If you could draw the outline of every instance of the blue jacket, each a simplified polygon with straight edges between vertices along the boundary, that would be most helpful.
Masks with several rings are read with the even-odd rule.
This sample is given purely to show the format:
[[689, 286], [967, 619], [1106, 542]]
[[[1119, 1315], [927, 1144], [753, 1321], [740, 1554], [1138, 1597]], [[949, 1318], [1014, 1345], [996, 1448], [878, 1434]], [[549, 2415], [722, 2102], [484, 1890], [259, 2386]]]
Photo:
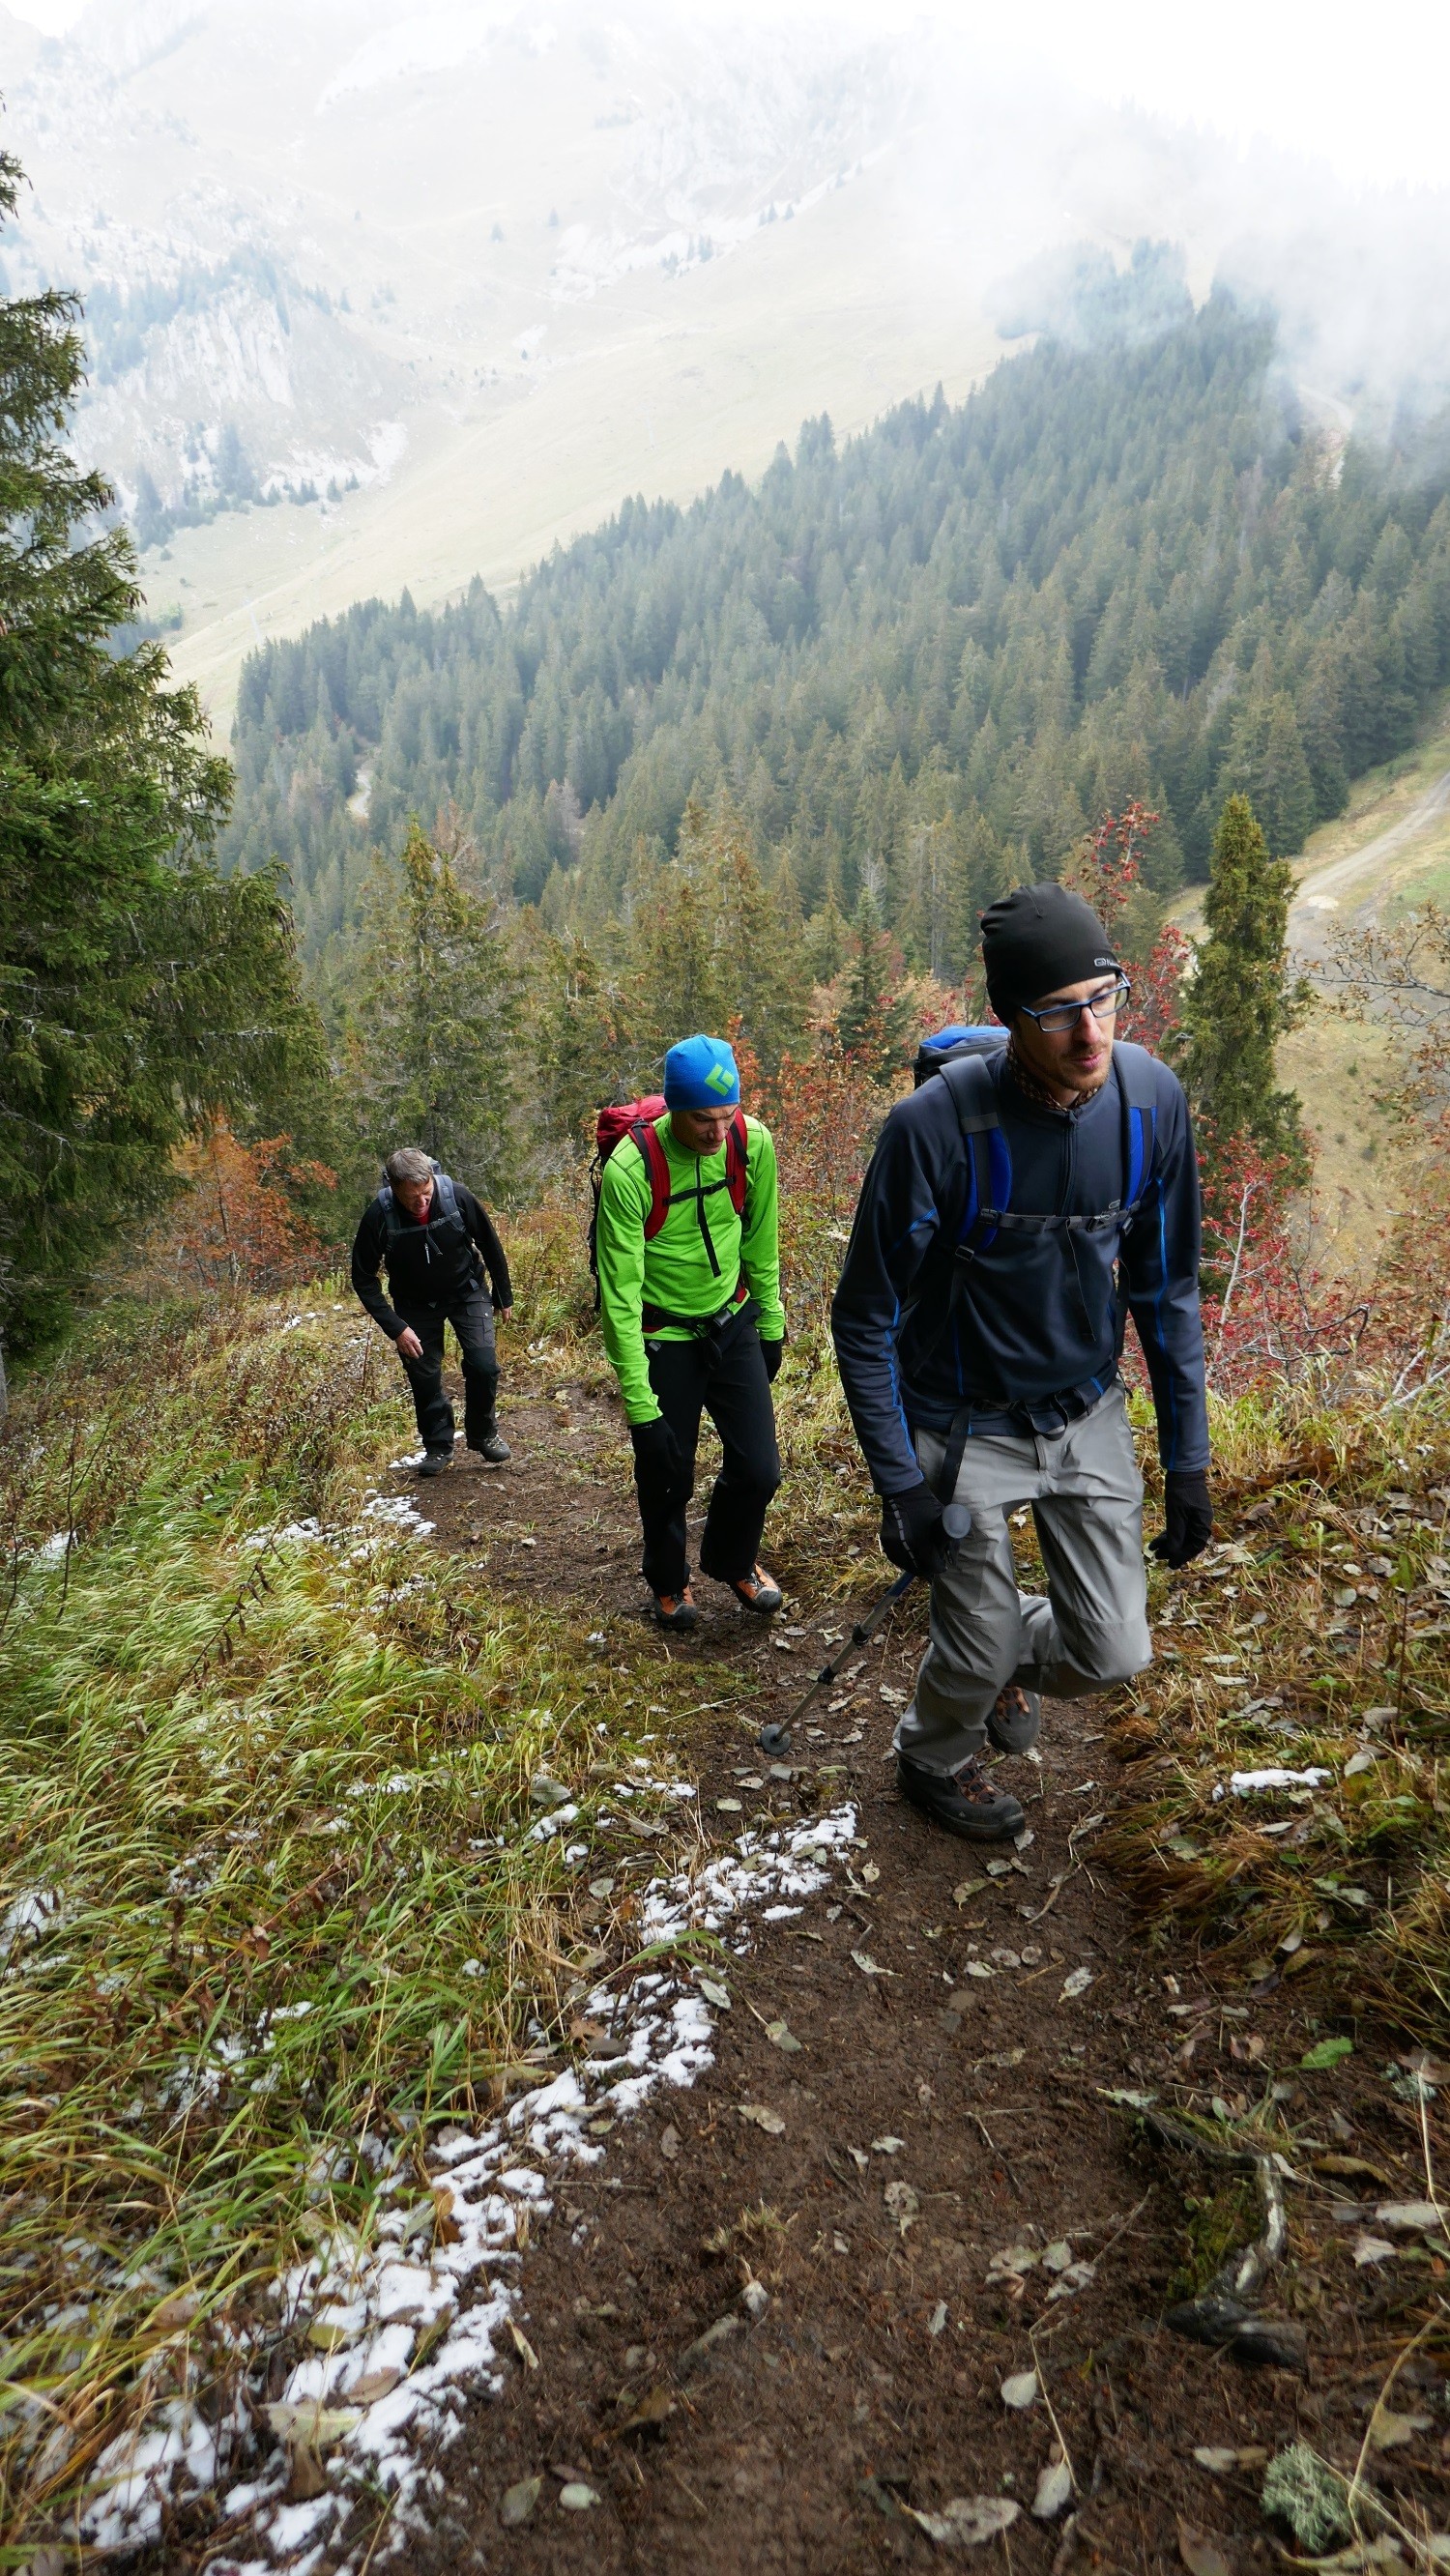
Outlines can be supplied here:
[[[966, 1268], [955, 1259], [960, 1236], [972, 1232], [980, 1191], [948, 1075], [935, 1075], [890, 1112], [866, 1175], [832, 1312], [833, 1336], [850, 1412], [875, 1486], [882, 1495], [903, 1491], [921, 1481], [912, 1435], [921, 1427], [944, 1433], [966, 1408], [974, 1435], [1022, 1429], [1029, 1408], [1095, 1401], [1115, 1379], [1123, 1324], [1116, 1267], [1150, 1374], [1164, 1469], [1206, 1469], [1209, 1452], [1199, 1297], [1200, 1207], [1197, 1167], [1187, 1101], [1174, 1074], [1141, 1049], [1118, 1043], [1111, 1080], [1084, 1105], [1064, 1113], [1034, 1104], [1016, 1087], [1002, 1051], [980, 1068], [995, 1110], [991, 1171], [993, 1204], [1015, 1217], [1102, 1218], [1098, 1227], [975, 1228], [975, 1254]], [[1136, 1193], [1136, 1209], [1127, 1227], [1115, 1213]], [[1125, 1076], [1144, 1109], [1128, 1115]]]

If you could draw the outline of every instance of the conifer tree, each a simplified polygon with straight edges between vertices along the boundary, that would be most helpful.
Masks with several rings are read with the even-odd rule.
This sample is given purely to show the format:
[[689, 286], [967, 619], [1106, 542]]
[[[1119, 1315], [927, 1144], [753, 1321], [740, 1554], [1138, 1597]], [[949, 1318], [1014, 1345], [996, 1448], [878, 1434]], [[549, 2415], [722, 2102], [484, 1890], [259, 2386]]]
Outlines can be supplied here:
[[[65, 427], [84, 375], [76, 298], [54, 291], [0, 303], [0, 1323], [19, 1347], [58, 1330], [113, 1240], [174, 1188], [172, 1149], [211, 1112], [270, 1124], [299, 1073], [316, 1084], [322, 1060], [319, 1026], [298, 997], [290, 920], [274, 872], [222, 881], [209, 854], [230, 798], [230, 769], [210, 748], [196, 693], [171, 687], [163, 648], [137, 633], [142, 610], [132, 549], [103, 476], [79, 469], [65, 444]], [[0, 216], [13, 217], [23, 174], [17, 161], [0, 153]]]
[[626, 1013], [641, 1059], [641, 1080], [676, 1039], [703, 1029], [720, 1035], [736, 1020], [755, 1057], [770, 1072], [801, 1038], [806, 998], [794, 881], [787, 876], [783, 900], [795, 900], [797, 914], [789, 935], [782, 935], [781, 889], [767, 889], [752, 856], [744, 821], [723, 797], [710, 812], [692, 798], [681, 821], [674, 860], [636, 880], [626, 992]]
[[584, 1143], [593, 1113], [611, 1099], [629, 1096], [634, 1053], [625, 1022], [620, 991], [591, 945], [579, 937], [549, 940], [535, 960], [529, 982], [534, 1001], [533, 1042], [535, 1100], [546, 1131], [561, 1142]]
[[397, 860], [375, 853], [347, 1032], [347, 1057], [367, 1141], [379, 1157], [401, 1144], [417, 1144], [477, 1189], [504, 1196], [518, 1168], [518, 1150], [511, 1117], [518, 1089], [517, 1057], [521, 1010], [520, 975], [513, 947], [494, 909], [467, 880], [467, 854], [447, 855], [430, 842], [415, 819]]
[[1309, 1003], [1308, 987], [1290, 977], [1287, 952], [1287, 914], [1293, 879], [1287, 862], [1273, 860], [1248, 798], [1235, 794], [1226, 802], [1215, 837], [1205, 912], [1208, 933], [1183, 999], [1183, 1074], [1195, 1111], [1210, 1123], [1212, 1152], [1220, 1157], [1232, 1139], [1250, 1138], [1267, 1154], [1285, 1160], [1291, 1177], [1302, 1178], [1309, 1163], [1298, 1098], [1277, 1085], [1275, 1054], [1278, 1039], [1295, 1023]]
[[841, 1048], [858, 1059], [875, 1080], [886, 1081], [900, 1070], [906, 1052], [911, 1013], [909, 1000], [897, 989], [898, 961], [892, 942], [882, 928], [877, 903], [868, 889], [859, 900], [854, 927], [854, 952], [848, 973], [846, 995], [838, 1018], [837, 1033]]

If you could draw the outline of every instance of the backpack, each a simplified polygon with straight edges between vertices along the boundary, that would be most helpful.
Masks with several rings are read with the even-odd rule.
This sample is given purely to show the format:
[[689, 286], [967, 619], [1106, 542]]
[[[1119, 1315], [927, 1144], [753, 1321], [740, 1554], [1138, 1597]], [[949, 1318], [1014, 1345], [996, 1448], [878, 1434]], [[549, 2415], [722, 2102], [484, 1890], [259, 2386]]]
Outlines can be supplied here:
[[[632, 1137], [642, 1156], [651, 1187], [651, 1205], [643, 1229], [647, 1243], [660, 1233], [672, 1203], [668, 1159], [654, 1125], [668, 1107], [662, 1096], [653, 1095], [602, 1109], [596, 1118], [596, 1152], [590, 1167], [592, 1206], [587, 1238], [590, 1271], [594, 1279], [596, 1309], [599, 1302], [597, 1251], [598, 1215], [602, 1169], [624, 1137]], [[736, 1108], [727, 1132], [725, 1186], [737, 1216], [743, 1214], [746, 1202], [748, 1141], [743, 1110]]]
[[[434, 1182], [434, 1195], [438, 1209], [445, 1219], [462, 1219], [454, 1181], [441, 1168], [437, 1161], [430, 1158]], [[393, 1188], [385, 1176], [378, 1194], [389, 1242], [404, 1230], [403, 1220], [399, 1215]]]
[[[453, 1228], [457, 1239], [466, 1245], [469, 1241], [467, 1226], [458, 1198], [455, 1181], [430, 1157], [434, 1181], [434, 1199], [426, 1234], [431, 1236], [440, 1222]], [[391, 1275], [391, 1257], [398, 1240], [405, 1235], [411, 1239], [418, 1232], [415, 1225], [405, 1221], [399, 1210], [393, 1188], [385, 1176], [377, 1196], [386, 1231], [385, 1257], [388, 1261]], [[476, 1279], [481, 1283], [484, 1277], [483, 1263], [476, 1247], [472, 1247], [472, 1265]], [[431, 1261], [431, 1249], [425, 1242], [425, 1257]]]
[[917, 1088], [948, 1064], [970, 1055], [990, 1055], [1006, 1044], [1006, 1028], [997, 1024], [970, 1025], [954, 1024], [920, 1041], [913, 1068], [913, 1086]]
[[[1125, 1235], [1131, 1228], [1152, 1178], [1157, 1142], [1157, 1106], [1151, 1058], [1143, 1048], [1121, 1040], [1114, 1048], [1112, 1077], [1118, 1084], [1123, 1123], [1125, 1197], [1098, 1214], [1062, 1217], [1011, 1212], [1012, 1166], [1001, 1126], [997, 1083], [992, 1076], [992, 1061], [1006, 1044], [1006, 1030], [951, 1028], [924, 1042], [916, 1060], [936, 1056], [917, 1080], [942, 1078], [953, 1100], [967, 1161], [967, 1187], [956, 1241], [951, 1287], [940, 1329], [929, 1346], [933, 1351], [949, 1329], [972, 1262], [1004, 1232], [1059, 1232], [1070, 1241], [1074, 1233], [1099, 1233], [1111, 1225]], [[1120, 1350], [1126, 1319], [1126, 1299], [1119, 1297], [1118, 1341]]]

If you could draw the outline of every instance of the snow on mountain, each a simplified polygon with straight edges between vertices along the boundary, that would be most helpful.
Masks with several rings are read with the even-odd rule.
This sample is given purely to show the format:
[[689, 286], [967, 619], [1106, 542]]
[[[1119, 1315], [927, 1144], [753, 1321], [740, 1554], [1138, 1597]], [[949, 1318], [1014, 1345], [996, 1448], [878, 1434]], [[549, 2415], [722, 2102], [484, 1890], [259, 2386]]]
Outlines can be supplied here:
[[652, 268], [668, 278], [739, 248], [762, 223], [837, 184], [899, 115], [903, 91], [881, 51], [783, 31], [730, 40], [642, 0], [605, 27], [584, 0], [549, 20], [465, 1], [412, 14], [403, 1], [98, 0], [62, 41], [41, 41], [0, 14], [0, 79], [9, 103], [9, 136], [34, 184], [4, 255], [12, 285], [73, 284], [86, 298], [92, 381], [75, 428], [78, 450], [111, 473], [144, 539], [259, 497], [351, 488], [376, 476], [379, 436], [392, 454], [439, 405], [505, 390], [541, 362], [544, 310], [586, 306], [616, 282]]

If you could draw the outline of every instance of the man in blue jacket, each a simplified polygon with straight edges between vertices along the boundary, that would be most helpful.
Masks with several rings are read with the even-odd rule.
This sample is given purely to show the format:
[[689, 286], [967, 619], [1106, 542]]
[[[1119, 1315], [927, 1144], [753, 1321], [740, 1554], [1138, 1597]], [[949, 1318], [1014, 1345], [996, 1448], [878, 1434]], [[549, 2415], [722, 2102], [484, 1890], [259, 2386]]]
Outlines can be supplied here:
[[[1022, 1830], [1023, 1809], [982, 1767], [983, 1741], [1020, 1753], [1036, 1742], [1043, 1690], [1068, 1696], [1121, 1684], [1151, 1661], [1142, 1537], [1142, 1491], [1118, 1368], [1125, 1313], [1132, 1316], [1151, 1382], [1166, 1489], [1166, 1526], [1153, 1551], [1175, 1567], [1201, 1552], [1212, 1532], [1203, 1348], [1198, 1295], [1200, 1196], [1187, 1100], [1171, 1070], [1114, 1034], [1129, 988], [1108, 933], [1085, 900], [1052, 883], [1014, 891], [982, 916], [983, 952], [991, 1004], [1008, 1031], [1004, 1046], [950, 1063], [891, 1111], [866, 1176], [833, 1309], [833, 1335], [851, 1414], [881, 1503], [884, 1552], [931, 1581], [930, 1641], [895, 1739], [901, 1792], [939, 1825], [973, 1839], [1000, 1840]], [[1030, 1504], [1048, 1579], [1046, 1598], [1019, 1592], [1007, 1516]], [[942, 1512], [953, 1501], [972, 1516], [967, 1537], [948, 1541]]]

